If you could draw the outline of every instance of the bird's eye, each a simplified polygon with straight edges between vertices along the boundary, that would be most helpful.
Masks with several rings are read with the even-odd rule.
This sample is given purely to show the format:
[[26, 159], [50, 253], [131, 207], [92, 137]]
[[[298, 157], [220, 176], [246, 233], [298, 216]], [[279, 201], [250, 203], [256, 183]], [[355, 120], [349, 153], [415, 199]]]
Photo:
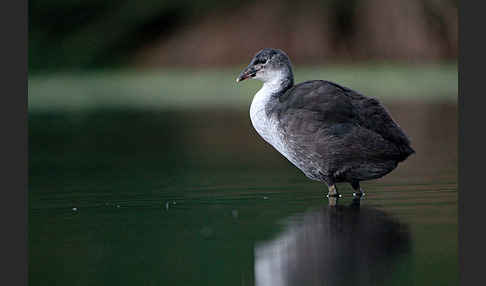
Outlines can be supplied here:
[[257, 59], [255, 62], [255, 64], [266, 64], [268, 61], [268, 59]]

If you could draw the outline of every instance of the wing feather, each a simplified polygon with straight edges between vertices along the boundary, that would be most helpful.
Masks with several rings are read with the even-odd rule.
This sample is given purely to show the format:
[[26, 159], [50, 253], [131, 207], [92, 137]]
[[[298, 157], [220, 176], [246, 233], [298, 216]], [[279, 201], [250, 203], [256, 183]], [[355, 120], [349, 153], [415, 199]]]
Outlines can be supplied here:
[[[328, 81], [316, 80], [302, 83], [295, 86], [280, 97], [280, 104], [277, 111], [284, 128], [292, 128], [292, 134], [298, 134], [302, 135], [314, 133], [314, 139], [316, 134], [323, 134], [341, 137], [348, 132], [353, 132], [350, 136], [367, 146], [363, 146], [371, 153], [373, 148], [381, 148], [386, 146], [385, 150], [375, 150], [376, 155], [381, 157], [386, 156], [402, 161], [415, 151], [410, 146], [410, 140], [386, 109], [378, 100], [360, 94], [350, 89]], [[282, 115], [292, 113], [295, 115], [287, 118]], [[360, 128], [368, 129], [365, 131], [356, 131]], [[372, 138], [361, 138], [366, 134]]]

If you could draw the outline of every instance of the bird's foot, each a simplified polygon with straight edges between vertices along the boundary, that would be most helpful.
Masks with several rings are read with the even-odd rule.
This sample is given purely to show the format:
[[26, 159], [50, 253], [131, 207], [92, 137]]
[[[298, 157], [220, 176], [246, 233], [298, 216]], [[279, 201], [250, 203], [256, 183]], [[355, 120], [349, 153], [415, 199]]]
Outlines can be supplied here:
[[354, 192], [353, 195], [355, 198], [364, 198], [365, 194], [363, 191], [358, 191], [360, 192]]
[[342, 197], [337, 190], [336, 186], [335, 185], [331, 185], [330, 187], [329, 185], [327, 197], [330, 198], [338, 198]]
[[341, 194], [337, 193], [332, 193], [334, 194], [329, 193], [325, 196], [328, 198], [341, 198], [342, 196]]
[[335, 197], [329, 197], [328, 201], [328, 205], [331, 207], [334, 207], [338, 205], [338, 202], [339, 198]]

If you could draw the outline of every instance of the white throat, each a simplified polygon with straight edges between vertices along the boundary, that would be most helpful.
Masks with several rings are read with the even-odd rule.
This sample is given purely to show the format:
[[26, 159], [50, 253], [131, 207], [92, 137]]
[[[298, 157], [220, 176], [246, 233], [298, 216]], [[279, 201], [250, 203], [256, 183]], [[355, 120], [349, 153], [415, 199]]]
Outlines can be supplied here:
[[259, 79], [260, 80], [264, 83], [262, 87], [257, 94], [257, 95], [261, 92], [268, 93], [272, 94], [278, 92], [281, 87], [283, 82], [285, 79], [286, 75], [283, 71], [279, 70], [268, 70], [263, 74], [261, 75], [257, 73], [255, 79]]
[[282, 83], [285, 78], [284, 73], [275, 70], [271, 75], [271, 79], [265, 81], [261, 89], [254, 95], [250, 108], [250, 118], [255, 129], [261, 137], [276, 148], [280, 149], [275, 145], [279, 145], [275, 136], [277, 132], [276, 127], [276, 123], [273, 119], [268, 117], [265, 109], [270, 100], [277, 100], [276, 98], [272, 98], [272, 95], [280, 91]]

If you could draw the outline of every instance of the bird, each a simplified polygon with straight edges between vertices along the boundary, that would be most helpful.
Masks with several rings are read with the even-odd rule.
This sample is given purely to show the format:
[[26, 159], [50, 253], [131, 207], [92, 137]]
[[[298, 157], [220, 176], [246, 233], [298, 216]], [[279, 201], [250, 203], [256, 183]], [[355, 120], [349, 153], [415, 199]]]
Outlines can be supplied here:
[[255, 79], [263, 82], [262, 86], [254, 96], [250, 106], [250, 120], [256, 132], [309, 178], [326, 184], [328, 189], [327, 197], [332, 198], [342, 197], [336, 186], [337, 183], [349, 183], [354, 190], [353, 195], [359, 197], [365, 194], [359, 182], [380, 178], [389, 173], [415, 152], [409, 138], [383, 105], [375, 98], [366, 96], [349, 88], [327, 80], [312, 80], [294, 84], [292, 65], [288, 56], [282, 49], [264, 48], [257, 53], [236, 79], [237, 83], [247, 79]]

